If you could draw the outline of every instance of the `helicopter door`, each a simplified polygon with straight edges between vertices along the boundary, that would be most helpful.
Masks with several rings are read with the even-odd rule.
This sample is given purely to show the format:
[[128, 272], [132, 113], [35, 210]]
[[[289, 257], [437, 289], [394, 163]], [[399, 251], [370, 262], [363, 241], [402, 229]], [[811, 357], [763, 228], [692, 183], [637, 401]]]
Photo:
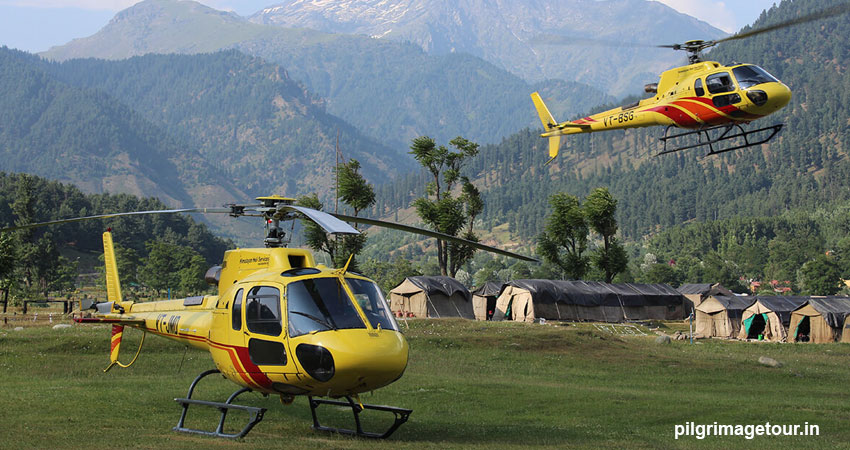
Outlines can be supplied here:
[[[270, 286], [255, 286], [246, 291], [244, 306], [244, 316], [245, 320], [243, 332], [251, 361], [258, 366], [263, 365], [286, 366], [288, 361], [287, 353], [282, 334], [283, 328], [281, 309], [281, 297], [279, 288]], [[234, 321], [236, 315], [234, 310]]]
[[[735, 85], [729, 73], [725, 72], [721, 72], [710, 75], [706, 77], [706, 87], [710, 94], [713, 94], [712, 101], [715, 107], [719, 108], [740, 102], [741, 98], [739, 94], [732, 92], [736, 89]], [[715, 94], [724, 94], [722, 95], [713, 95]]]

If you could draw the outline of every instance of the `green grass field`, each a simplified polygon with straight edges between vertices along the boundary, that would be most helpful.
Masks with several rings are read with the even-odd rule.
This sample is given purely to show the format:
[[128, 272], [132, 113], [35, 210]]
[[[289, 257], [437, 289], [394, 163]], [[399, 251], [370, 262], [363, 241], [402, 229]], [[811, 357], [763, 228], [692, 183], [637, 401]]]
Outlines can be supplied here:
[[[515, 448], [532, 446], [558, 448], [713, 448], [752, 447], [846, 448], [850, 439], [850, 364], [850, 346], [842, 344], [818, 345], [701, 341], [693, 345], [681, 340], [667, 345], [654, 344], [654, 336], [620, 337], [585, 324], [568, 326], [443, 320], [411, 321], [405, 331], [411, 346], [410, 364], [404, 376], [395, 384], [362, 397], [362, 401], [414, 409], [409, 421], [385, 442], [313, 432], [306, 398], [299, 398], [291, 405], [283, 405], [275, 398], [246, 393], [240, 403], [268, 407], [264, 420], [241, 442], [171, 432], [181, 409], [172, 399], [183, 396], [195, 375], [213, 366], [208, 355], [150, 335], [138, 362], [132, 368], [102, 372], [108, 361], [109, 327], [76, 325], [63, 331], [36, 325], [17, 332], [9, 326], [0, 329], [0, 441], [5, 448], [401, 448]], [[685, 422], [731, 424], [817, 424], [821, 436], [809, 437], [756, 436], [752, 441], [738, 436], [674, 439], [674, 426]], [[220, 379], [202, 384], [197, 395], [222, 400], [237, 387]], [[141, 333], [130, 329], [125, 335], [122, 360], [130, 360]], [[785, 367], [771, 369], [756, 362], [763, 355], [782, 361]], [[187, 422], [189, 426], [214, 427], [212, 414], [206, 424]], [[326, 406], [319, 410], [335, 416], [343, 413]]]

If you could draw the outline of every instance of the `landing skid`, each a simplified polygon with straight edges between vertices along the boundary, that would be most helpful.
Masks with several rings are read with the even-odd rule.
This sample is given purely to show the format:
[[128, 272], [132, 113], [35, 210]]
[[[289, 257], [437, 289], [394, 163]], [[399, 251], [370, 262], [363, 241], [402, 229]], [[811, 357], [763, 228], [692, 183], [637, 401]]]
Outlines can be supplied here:
[[[186, 398], [176, 398], [175, 401], [181, 404], [183, 409], [182, 413], [177, 425], [173, 429], [174, 431], [218, 437], [235, 439], [243, 437], [258, 423], [261, 421], [266, 410], [265, 408], [246, 406], [232, 403], [236, 398], [243, 393], [252, 391], [248, 388], [243, 388], [233, 393], [224, 403], [210, 401], [191, 399], [193, 392], [199, 381], [203, 378], [211, 374], [220, 373], [218, 369], [211, 369], [200, 374], [191, 384]], [[185, 421], [188, 411], [190, 405], [194, 405], [217, 408], [221, 414], [219, 423], [215, 431], [210, 431], [188, 428], [184, 426]], [[225, 433], [224, 429], [227, 413], [231, 410], [237, 410], [246, 412], [249, 417], [249, 421], [239, 433]]]
[[[319, 399], [308, 396], [309, 401], [314, 424], [312, 429], [321, 431], [332, 432], [370, 438], [384, 439], [388, 437], [401, 425], [406, 422], [413, 410], [399, 408], [395, 407], [357, 403], [350, 396], [345, 396], [346, 401]], [[319, 423], [316, 410], [321, 404], [350, 407], [353, 413], [356, 429], [354, 430], [322, 426]], [[366, 409], [373, 410], [391, 412], [395, 415], [395, 421], [385, 432], [381, 433], [366, 432], [362, 430], [359, 414]]]
[[[758, 145], [768, 142], [782, 129], [783, 123], [763, 128], [746, 131], [740, 124], [729, 124], [703, 128], [670, 135], [668, 133], [673, 126], [668, 126], [665, 130], [664, 136], [659, 138], [664, 144], [663, 150], [655, 155], [656, 156], [697, 147], [708, 146], [709, 150], [706, 156]], [[678, 139], [697, 135], [697, 142], [668, 149], [668, 141], [674, 144]], [[716, 144], [720, 144], [738, 138], [742, 138], [743, 142], [723, 148], [716, 148]], [[753, 135], [766, 132], [766, 135], [754, 140], [750, 139]], [[719, 135], [712, 137], [711, 133], [715, 131], [721, 131]]]

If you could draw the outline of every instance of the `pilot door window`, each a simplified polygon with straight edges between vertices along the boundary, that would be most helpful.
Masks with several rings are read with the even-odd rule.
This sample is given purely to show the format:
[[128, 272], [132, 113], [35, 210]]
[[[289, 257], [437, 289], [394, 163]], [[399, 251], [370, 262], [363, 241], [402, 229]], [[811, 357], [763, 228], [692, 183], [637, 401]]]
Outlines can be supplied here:
[[313, 278], [291, 283], [287, 287], [287, 299], [289, 331], [291, 338], [313, 332], [343, 329], [362, 329], [366, 327], [338, 279], [334, 278]]
[[280, 292], [276, 287], [262, 286], [257, 286], [250, 289], [247, 294], [245, 302], [245, 320], [247, 328], [250, 332], [273, 336], [280, 336], [282, 329], [280, 302]]

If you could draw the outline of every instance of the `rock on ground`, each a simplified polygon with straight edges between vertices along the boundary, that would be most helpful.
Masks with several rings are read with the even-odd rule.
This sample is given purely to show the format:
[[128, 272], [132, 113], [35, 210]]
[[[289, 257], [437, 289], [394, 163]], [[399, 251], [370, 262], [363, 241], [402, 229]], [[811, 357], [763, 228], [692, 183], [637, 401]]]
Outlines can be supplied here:
[[759, 363], [766, 366], [771, 367], [782, 367], [783, 365], [782, 363], [772, 358], [764, 356], [761, 356], [758, 360]]

